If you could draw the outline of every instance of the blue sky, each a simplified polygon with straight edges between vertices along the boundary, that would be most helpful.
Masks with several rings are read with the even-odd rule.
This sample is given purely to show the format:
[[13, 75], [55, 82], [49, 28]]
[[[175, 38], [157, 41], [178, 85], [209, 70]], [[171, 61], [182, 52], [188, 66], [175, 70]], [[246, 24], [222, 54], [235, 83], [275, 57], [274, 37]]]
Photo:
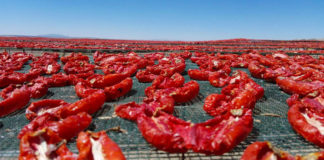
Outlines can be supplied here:
[[0, 35], [28, 35], [59, 34], [76, 37], [91, 37], [121, 39], [169, 40], [211, 40], [235, 38], [278, 39], [324, 38], [324, 0], [315, 1], [307, 0], [302, 1], [296, 0], [260, 0], [256, 1], [242, 0], [161, 0], [105, 0], [101, 1], [95, 0], [36, 0], [32, 1], [26, 0], [1, 0], [0, 21]]

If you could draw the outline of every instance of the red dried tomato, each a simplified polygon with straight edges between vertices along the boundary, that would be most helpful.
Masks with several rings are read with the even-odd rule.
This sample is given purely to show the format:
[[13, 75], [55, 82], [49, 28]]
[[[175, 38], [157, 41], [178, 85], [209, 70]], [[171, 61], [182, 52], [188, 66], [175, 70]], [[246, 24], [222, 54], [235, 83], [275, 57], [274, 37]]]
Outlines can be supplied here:
[[291, 78], [287, 77], [277, 77], [276, 82], [278, 86], [286, 92], [293, 94], [297, 94], [304, 95], [311, 94], [319, 89], [324, 87], [324, 83], [320, 81], [313, 81], [309, 82], [303, 81], [296, 81]]
[[229, 151], [246, 138], [249, 133], [251, 132], [253, 123], [252, 113], [251, 109], [240, 112], [230, 112], [226, 115], [218, 116], [212, 119], [202, 123], [194, 124], [184, 121], [173, 116], [162, 112], [152, 116], [145, 114], [141, 114], [137, 119], [138, 126], [144, 138], [150, 143], [157, 148], [169, 152], [185, 152], [190, 149], [196, 152], [221, 155], [222, 154]]
[[91, 87], [98, 88], [102, 88], [114, 85], [121, 82], [123, 80], [128, 76], [126, 74], [122, 74], [116, 73], [114, 74], [101, 75], [97, 74], [93, 75], [87, 78], [87, 80], [91, 86]]
[[151, 86], [146, 88], [145, 91], [146, 96], [149, 97], [153, 98], [154, 97], [158, 97], [162, 95], [168, 96], [172, 96], [170, 97], [174, 98], [175, 102], [179, 103], [183, 103], [191, 100], [197, 96], [199, 92], [199, 84], [195, 81], [190, 81], [186, 83], [181, 87], [175, 88], [175, 87], [163, 89], [157, 89]]
[[78, 82], [75, 86], [75, 91], [78, 97], [83, 98], [85, 98], [101, 89], [95, 89], [91, 88], [89, 84], [87, 84], [89, 83], [85, 81], [82, 81]]
[[126, 159], [123, 154], [122, 151], [116, 143], [110, 139], [104, 131], [93, 133], [95, 132], [80, 132], [77, 139], [77, 145], [79, 152], [78, 160], [79, 159], [100, 159], [104, 160], [105, 159], [124, 160]]
[[179, 87], [183, 86], [185, 80], [183, 76], [181, 74], [177, 73], [173, 74], [171, 77], [163, 76], [161, 75], [156, 78], [152, 83], [152, 86], [155, 88], [159, 89], [163, 89], [173, 87]]
[[71, 84], [70, 81], [70, 76], [62, 73], [57, 73], [59, 74], [53, 74], [51, 77], [47, 78], [46, 77], [47, 84], [51, 87], [61, 87], [66, 86]]
[[99, 110], [105, 102], [106, 98], [105, 94], [103, 90], [98, 90], [87, 97], [69, 105], [62, 108], [60, 116], [63, 117], [67, 117], [78, 113], [85, 112], [89, 114], [92, 114]]
[[136, 78], [137, 78], [139, 82], [146, 83], [151, 82], [159, 76], [154, 74], [146, 70], [139, 70], [136, 74]]
[[19, 140], [20, 139], [25, 135], [32, 132], [46, 128], [56, 133], [62, 138], [68, 140], [74, 137], [81, 131], [87, 128], [90, 124], [92, 120], [91, 116], [88, 114], [84, 112], [73, 115], [72, 115], [65, 118], [61, 118], [53, 114], [49, 113], [45, 113], [37, 117], [30, 122], [30, 123], [23, 127], [18, 135]]
[[230, 107], [226, 98], [226, 95], [220, 94], [211, 94], [206, 97], [203, 108], [206, 112], [212, 116], [215, 116], [225, 114], [229, 110], [229, 106]]
[[111, 64], [109, 65], [108, 65], [102, 68], [102, 71], [106, 74], [113, 74], [115, 73], [124, 74], [130, 77], [131, 76], [135, 74], [137, 70], [138, 69], [136, 64], [125, 64], [127, 65], [119, 64]]
[[8, 72], [4, 72], [0, 74], [0, 88], [2, 88], [6, 87], [11, 84], [21, 84], [25, 82], [26, 80], [26, 75], [23, 73], [10, 71]]
[[50, 99], [46, 99], [35, 102], [32, 102], [28, 108], [26, 110], [26, 118], [31, 121], [32, 120], [38, 116], [39, 116], [45, 113], [50, 113], [59, 115], [58, 114], [60, 109], [61, 110], [63, 106], [70, 105], [70, 104], [62, 100]]
[[86, 78], [94, 74], [94, 70], [95, 66], [91, 64], [86, 61], [68, 61], [64, 66], [63, 68], [66, 73], [69, 74], [74, 74], [81, 78]]
[[166, 96], [161, 96], [155, 99], [150, 98], [144, 99], [144, 103], [140, 104], [136, 104], [135, 102], [132, 102], [117, 106], [115, 110], [115, 112], [119, 117], [130, 120], [134, 121], [135, 120], [139, 117], [139, 115], [145, 113], [143, 112], [149, 113], [152, 115], [154, 115], [158, 113], [159, 111], [163, 111], [167, 113], [172, 114], [174, 110], [174, 100], [172, 97]]
[[307, 140], [321, 147], [324, 147], [324, 118], [323, 120], [324, 114], [324, 93], [321, 94], [314, 98], [305, 97], [299, 100], [297, 96], [292, 96], [291, 98], [287, 100], [288, 104], [290, 107], [288, 111], [288, 119], [291, 125], [295, 131], [301, 135]]
[[89, 62], [89, 57], [85, 55], [82, 55], [82, 53], [71, 53], [70, 55], [63, 57], [61, 57], [61, 61], [64, 63], [67, 63], [69, 61], [84, 61]]
[[195, 69], [189, 69], [188, 72], [189, 77], [192, 79], [204, 81], [207, 81], [209, 77], [210, 71]]
[[146, 54], [145, 53], [144, 58], [149, 59], [155, 61], [163, 58], [164, 57], [164, 53], [160, 52], [155, 52], [157, 53], [152, 53]]
[[266, 160], [271, 159], [284, 160], [296, 160], [295, 157], [286, 152], [285, 152], [273, 147], [270, 142], [266, 142], [255, 142], [247, 147], [244, 152], [241, 158], [241, 160]]
[[30, 97], [30, 91], [25, 87], [27, 86], [22, 86], [24, 87], [19, 88], [13, 90], [7, 98], [0, 102], [0, 117], [6, 116], [7, 115], [13, 112], [22, 108], [29, 103]]
[[60, 137], [57, 134], [50, 130], [46, 128], [44, 128], [44, 129], [33, 132], [28, 133], [24, 135], [21, 139], [20, 146], [20, 151], [19, 158], [20, 160], [41, 159], [57, 159], [64, 160], [62, 159], [76, 160], [77, 156], [68, 150], [68, 149], [65, 144], [61, 144], [62, 142], [64, 143]]
[[214, 72], [210, 74], [208, 79], [211, 85], [215, 87], [222, 87], [228, 84], [231, 78], [228, 74], [222, 71], [216, 71], [218, 72]]
[[112, 86], [106, 87], [105, 86], [104, 91], [106, 95], [106, 101], [109, 101], [114, 100], [120, 97], [125, 95], [126, 94], [131, 90], [133, 83], [132, 79], [129, 77], [125, 79], [121, 81], [122, 82], [116, 84]]

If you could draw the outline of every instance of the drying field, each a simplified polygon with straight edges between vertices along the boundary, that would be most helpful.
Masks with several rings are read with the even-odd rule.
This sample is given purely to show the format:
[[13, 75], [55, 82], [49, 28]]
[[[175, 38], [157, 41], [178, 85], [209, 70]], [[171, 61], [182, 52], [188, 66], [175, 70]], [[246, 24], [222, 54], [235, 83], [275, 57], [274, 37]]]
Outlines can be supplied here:
[[[4, 100], [0, 103], [0, 159], [14, 159], [27, 153], [20, 150], [21, 140], [16, 138], [24, 126], [32, 124], [41, 116], [52, 114], [56, 116], [56, 120], [48, 120], [28, 129], [20, 136], [25, 137], [45, 128], [55, 131], [61, 139], [67, 139], [66, 145], [70, 151], [77, 154], [81, 151], [76, 146], [78, 132], [85, 130], [96, 132], [106, 130], [107, 134], [120, 148], [126, 159], [240, 159], [246, 147], [257, 141], [269, 141], [274, 146], [293, 155], [304, 155], [320, 151], [324, 146], [324, 119], [323, 115], [324, 103], [324, 41], [282, 41], [241, 39], [191, 42], [183, 41], [150, 41], [83, 39], [55, 39], [31, 37], [0, 37], [0, 66], [2, 70], [0, 78], [1, 95]], [[62, 122], [70, 116], [78, 115], [82, 112], [92, 117], [89, 123], [70, 130], [56, 122]], [[49, 104], [43, 104], [42, 108], [35, 110], [36, 116], [28, 119], [27, 111], [30, 105], [45, 99], [64, 100], [68, 105], [55, 105], [56, 109], [49, 110]], [[122, 78], [113, 83], [103, 82], [107, 75], [117, 75]], [[8, 107], [8, 99], [17, 103], [16, 109], [9, 111], [1, 108]], [[18, 104], [23, 98], [14, 99], [13, 93], [28, 92], [25, 96], [25, 101]], [[72, 105], [82, 108], [74, 102], [82, 102], [84, 108], [74, 111], [68, 107]], [[30, 148], [36, 154], [38, 140], [23, 142], [34, 143]], [[133, 102], [141, 105], [122, 108], [120, 105]], [[60, 127], [73, 135], [65, 137], [60, 131]], [[218, 98], [207, 102], [206, 98], [217, 94]], [[101, 104], [99, 93], [106, 98]], [[85, 98], [92, 102], [83, 101]], [[290, 98], [289, 106], [286, 102]], [[132, 83], [127, 83], [128, 78]], [[273, 154], [270, 148], [269, 153]], [[97, 92], [97, 97], [93, 96]]]

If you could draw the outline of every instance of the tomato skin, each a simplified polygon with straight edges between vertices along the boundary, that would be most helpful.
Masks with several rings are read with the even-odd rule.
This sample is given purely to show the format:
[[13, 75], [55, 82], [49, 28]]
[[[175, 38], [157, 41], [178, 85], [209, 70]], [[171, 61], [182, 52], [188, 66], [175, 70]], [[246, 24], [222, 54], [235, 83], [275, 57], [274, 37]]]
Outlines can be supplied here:
[[92, 148], [91, 137], [94, 141], [98, 141], [101, 145], [101, 148], [102, 154], [104, 157], [104, 159], [124, 160], [126, 160], [125, 156], [123, 155], [122, 151], [119, 147], [114, 141], [109, 138], [105, 131], [95, 132], [80, 132], [77, 139], [77, 147], [79, 151], [79, 154], [78, 159], [93, 159], [93, 155]]
[[25, 85], [24, 87], [19, 88], [13, 90], [7, 98], [0, 102], [0, 117], [3, 117], [9, 114], [22, 108], [29, 103], [30, 99], [30, 92]]
[[274, 150], [270, 142], [264, 141], [266, 142], [254, 142], [254, 143], [249, 145], [245, 150], [241, 158], [241, 160], [266, 160], [271, 158], [271, 156], [275, 156], [277, 160], [296, 160], [296, 158], [288, 153], [277, 149]]
[[52, 111], [50, 112], [54, 114], [56, 113], [59, 113], [59, 110], [63, 107], [67, 105], [69, 105], [70, 104], [62, 100], [54, 99], [45, 99], [36, 102], [32, 102], [28, 107], [26, 110], [26, 114], [25, 114], [27, 119], [31, 121], [32, 120], [38, 116], [39, 116], [47, 112], [46, 110]]
[[292, 94], [297, 94], [302, 95], [304, 96], [320, 89], [324, 87], [324, 83], [320, 81], [315, 80], [315, 81], [308, 82], [302, 81], [296, 81], [289, 77], [277, 77], [276, 80], [277, 85], [286, 92]]
[[176, 93], [171, 93], [171, 95], [177, 103], [182, 103], [187, 102], [198, 96], [200, 88], [198, 83], [195, 81], [190, 81], [186, 83], [185, 83], [183, 87], [179, 88], [177, 88]]
[[90, 124], [92, 120], [91, 116], [88, 114], [84, 112], [73, 115], [72, 115], [65, 118], [61, 118], [56, 115], [50, 113], [46, 113], [37, 117], [30, 122], [30, 123], [23, 127], [18, 135], [19, 140], [20, 139], [25, 135], [31, 132], [32, 132], [46, 128], [58, 134], [59, 136], [60, 137], [64, 139], [69, 140], [74, 137], [81, 131], [87, 128]]
[[3, 88], [9, 86], [11, 84], [21, 84], [25, 82], [26, 80], [26, 75], [22, 73], [10, 71], [8, 72], [4, 72], [0, 74], [0, 88]]
[[76, 160], [78, 159], [78, 155], [77, 155], [69, 150], [65, 143], [61, 145], [55, 152], [57, 155], [57, 160]]
[[26, 80], [27, 81], [32, 81], [32, 80], [37, 78], [38, 77], [42, 74], [42, 70], [38, 69], [32, 69], [30, 70], [29, 71], [29, 72], [25, 74]]
[[293, 96], [289, 101], [288, 105], [290, 105], [290, 107], [288, 111], [288, 118], [289, 122], [295, 131], [302, 136], [308, 141], [313, 143], [322, 148], [324, 147], [324, 135], [322, 134], [321, 133], [319, 129], [312, 125], [315, 125], [313, 124], [306, 119], [305, 115], [314, 120], [315, 120], [321, 124], [321, 126], [324, 126], [323, 120], [319, 117], [324, 117], [324, 105], [322, 104], [324, 100], [323, 95], [319, 95], [318, 97], [314, 98], [310, 98], [306, 97], [302, 99], [297, 99], [297, 98]]
[[168, 96], [161, 96], [157, 98], [146, 98], [142, 104], [137, 104], [134, 102], [135, 101], [120, 105], [116, 107], [115, 112], [119, 117], [133, 121], [135, 121], [140, 115], [144, 113], [144, 112], [148, 114], [153, 115], [157, 114], [162, 111], [166, 113], [172, 114], [174, 110], [174, 103], [175, 103], [173, 98]]
[[94, 70], [95, 66], [94, 65], [89, 63], [86, 61], [68, 61], [64, 66], [63, 68], [66, 73], [69, 74], [73, 74], [81, 78], [86, 78], [94, 74]]
[[[52, 131], [48, 129], [45, 128], [45, 129], [32, 132], [26, 134], [21, 138], [20, 145], [20, 149], [19, 160], [36, 160], [38, 159], [36, 154], [35, 154], [37, 151], [37, 149], [35, 149], [35, 145], [41, 145], [39, 144], [43, 141], [45, 141], [48, 148], [49, 145], [57, 146], [55, 145], [60, 142], [62, 139], [56, 134]], [[54, 153], [55, 155], [55, 150]]]
[[112, 64], [102, 67], [102, 71], [107, 75], [108, 74], [112, 74], [116, 73], [123, 74], [127, 75], [129, 77], [135, 74], [138, 68], [137, 69], [137, 64], [125, 64], [127, 65], [119, 64]]
[[[196, 142], [193, 146], [193, 151], [201, 153], [221, 155], [231, 150], [248, 136], [248, 134], [252, 131], [253, 125], [252, 111], [249, 109], [245, 110], [244, 108], [241, 115], [232, 115], [231, 112], [223, 116], [218, 116], [212, 119], [205, 122], [196, 124], [192, 129], [195, 130]], [[222, 133], [218, 133], [219, 130], [225, 131]], [[211, 126], [210, 127], [205, 126]]]
[[209, 75], [208, 79], [211, 85], [215, 87], [222, 87], [228, 84], [231, 78], [227, 73], [220, 71], [216, 72], [214, 72]]
[[106, 95], [106, 101], [111, 101], [116, 99], [127, 94], [132, 88], [133, 82], [131, 78], [129, 77], [123, 80], [119, 83], [116, 84], [112, 86], [106, 87], [105, 86], [104, 91]]
[[32, 70], [35, 69], [40, 70], [42, 74], [54, 74], [60, 71], [61, 65], [56, 61], [59, 59], [59, 55], [56, 53], [43, 53], [41, 56], [33, 58], [33, 62], [29, 64], [31, 66]]
[[98, 91], [100, 89], [94, 89], [88, 86], [90, 85], [85, 81], [80, 81], [75, 85], [74, 89], [75, 87], [75, 91], [78, 97], [83, 98], [85, 98], [94, 93]]
[[231, 150], [233, 148], [239, 143], [246, 138], [253, 128], [252, 110], [241, 111], [242, 115], [232, 115], [228, 114], [224, 115], [219, 115], [212, 119], [202, 123], [193, 124], [182, 120], [168, 114], [161, 112], [155, 115], [141, 114], [137, 119], [137, 125], [143, 136], [147, 141], [158, 149], [173, 153], [173, 152], [182, 153], [186, 152], [191, 149], [195, 152], [220, 155]]
[[57, 73], [61, 69], [61, 65], [57, 63], [57, 61], [49, 59], [40, 60], [32, 62], [30, 65], [32, 69], [40, 69], [41, 71], [41, 73], [48, 74], [48, 75]]
[[87, 61], [87, 62], [89, 61], [89, 57], [85, 55], [82, 55], [82, 53], [73, 53], [67, 56], [63, 57], [62, 56], [60, 60], [65, 64], [66, 63], [69, 61]]
[[165, 76], [161, 76], [163, 75], [158, 76], [157, 78], [153, 80], [152, 85], [154, 87], [159, 89], [163, 89], [173, 87], [179, 87], [183, 86], [183, 85], [185, 81], [184, 77], [180, 74], [178, 73], [174, 73], [171, 77]]
[[44, 79], [35, 79], [35, 80], [27, 84], [29, 91], [30, 89], [31, 94], [31, 98], [40, 98], [46, 95], [47, 91], [48, 91], [48, 87], [47, 83], [42, 80]]
[[241, 108], [249, 109], [253, 109], [255, 105], [256, 101], [263, 97], [264, 93], [264, 89], [259, 85], [252, 80], [248, 76], [245, 72], [241, 71], [237, 71], [233, 76], [229, 78], [228, 85], [221, 90], [221, 94], [212, 94], [208, 96], [205, 100], [204, 106], [204, 110], [209, 114], [213, 116], [221, 115], [227, 113], [231, 109], [243, 109]]
[[224, 114], [228, 111], [229, 107], [226, 102], [226, 96], [222, 94], [211, 94], [206, 97], [203, 108], [206, 112], [212, 116], [215, 116]]
[[151, 144], [157, 148], [171, 153], [183, 153], [187, 152], [188, 149], [186, 147], [184, 138], [178, 133], [180, 132], [184, 132], [180, 130], [186, 130], [185, 128], [190, 126], [190, 123], [187, 122], [176, 118], [168, 114], [162, 114], [161, 112], [161, 115], [157, 117], [150, 117], [145, 114], [141, 114], [137, 119], [137, 124], [140, 131], [145, 139]]
[[256, 78], [262, 79], [265, 72], [266, 72], [266, 68], [262, 65], [259, 64], [255, 62], [253, 62], [249, 64], [248, 67], [249, 70], [252, 76]]
[[146, 96], [150, 98], [159, 97], [163, 95], [167, 96], [171, 96], [175, 101], [177, 103], [183, 103], [191, 100], [196, 97], [199, 93], [199, 84], [195, 81], [190, 81], [186, 83], [181, 87], [177, 88], [175, 87], [163, 89], [157, 89], [152, 86], [146, 88], [145, 91]]
[[131, 102], [117, 106], [115, 110], [115, 113], [120, 117], [128, 120], [135, 121], [139, 115], [143, 113], [144, 109], [143, 105], [136, 104], [133, 100], [133, 102]]
[[145, 53], [144, 58], [149, 59], [155, 61], [161, 59], [165, 56], [163, 52], [155, 52], [157, 53], [152, 53], [146, 54]]
[[158, 77], [158, 75], [153, 74], [149, 72], [146, 70], [141, 70], [136, 73], [136, 78], [137, 78], [139, 82], [146, 83], [152, 82], [152, 81]]
[[66, 86], [71, 84], [70, 81], [70, 76], [62, 73], [57, 73], [59, 74], [54, 74], [50, 77], [46, 79], [47, 81], [47, 85], [48, 83], [49, 87], [61, 87]]
[[201, 70], [195, 69], [189, 69], [188, 71], [188, 75], [189, 75], [191, 79], [205, 81], [207, 81], [209, 77], [210, 72], [208, 71]]
[[128, 75], [124, 74], [114, 73], [116, 74], [111, 74], [103, 75], [95, 74], [87, 78], [87, 80], [91, 87], [96, 88], [102, 88], [114, 85], [120, 82], [126, 78], [128, 77], [126, 76]]
[[92, 114], [99, 110], [105, 102], [106, 98], [105, 94], [103, 90], [99, 90], [84, 98], [76, 102], [62, 108], [60, 115], [62, 118], [77, 114], [83, 112], [85, 112], [89, 114]]

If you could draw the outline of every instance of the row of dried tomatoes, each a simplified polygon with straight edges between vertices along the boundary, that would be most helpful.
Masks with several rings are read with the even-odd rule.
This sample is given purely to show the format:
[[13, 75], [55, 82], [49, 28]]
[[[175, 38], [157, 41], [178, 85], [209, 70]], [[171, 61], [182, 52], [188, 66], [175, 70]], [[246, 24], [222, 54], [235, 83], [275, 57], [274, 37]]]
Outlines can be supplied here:
[[[210, 84], [216, 87], [220, 87], [229, 84], [230, 80], [228, 75], [230, 71], [229, 67], [241, 67], [248, 68], [253, 77], [264, 79], [270, 82], [275, 82], [282, 89], [289, 94], [293, 94], [287, 101], [289, 106], [288, 119], [294, 130], [306, 139], [322, 148], [324, 145], [324, 113], [324, 57], [320, 55], [318, 59], [308, 55], [299, 55], [290, 57], [282, 52], [278, 52], [273, 54], [262, 55], [254, 51], [242, 54], [243, 55], [228, 54], [224, 55], [218, 54], [205, 54], [207, 53], [196, 54], [196, 57], [192, 57], [191, 60], [199, 65], [199, 69], [191, 70], [188, 71], [189, 76], [194, 79], [205, 80], [209, 80]], [[259, 159], [267, 152], [260, 151]], [[319, 155], [315, 158], [323, 157], [324, 156], [317, 153], [313, 155]], [[256, 154], [256, 150], [255, 152], [247, 154], [247, 155]], [[210, 63], [205, 63], [207, 58]], [[217, 97], [219, 102], [221, 103], [221, 99]], [[280, 154], [276, 154], [276, 155], [278, 159]], [[220, 107], [219, 112], [222, 111]], [[248, 159], [246, 155], [245, 158]]]

